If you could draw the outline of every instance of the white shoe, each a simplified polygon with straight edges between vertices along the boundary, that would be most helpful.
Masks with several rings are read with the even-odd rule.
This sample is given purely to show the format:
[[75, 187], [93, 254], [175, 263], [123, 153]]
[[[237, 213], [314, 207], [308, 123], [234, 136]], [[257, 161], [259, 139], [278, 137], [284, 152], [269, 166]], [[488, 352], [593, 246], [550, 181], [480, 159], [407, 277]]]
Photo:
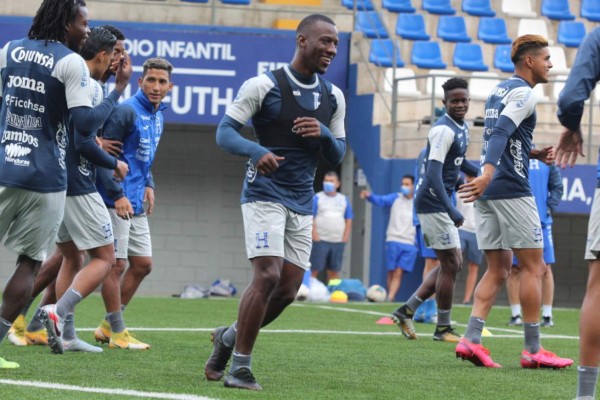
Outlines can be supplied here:
[[78, 351], [85, 352], [98, 353], [103, 352], [102, 348], [92, 345], [78, 338], [69, 341], [64, 339], [63, 343], [64, 351]]
[[62, 335], [64, 326], [64, 319], [59, 316], [56, 311], [56, 305], [54, 304], [43, 306], [40, 313], [48, 334], [48, 344], [54, 354], [64, 354], [64, 348], [62, 339]]

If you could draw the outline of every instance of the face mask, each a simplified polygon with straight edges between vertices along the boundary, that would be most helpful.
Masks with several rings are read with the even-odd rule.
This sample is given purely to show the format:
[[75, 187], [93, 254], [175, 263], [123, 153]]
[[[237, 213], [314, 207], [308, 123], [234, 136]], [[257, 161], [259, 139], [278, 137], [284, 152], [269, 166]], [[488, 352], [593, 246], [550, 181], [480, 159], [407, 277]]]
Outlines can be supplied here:
[[402, 186], [401, 189], [401, 193], [406, 196], [410, 195], [411, 193], [411, 188], [408, 186]]
[[323, 188], [324, 192], [328, 193], [332, 193], [336, 191], [336, 188], [334, 183], [330, 182], [324, 182], [323, 184]]

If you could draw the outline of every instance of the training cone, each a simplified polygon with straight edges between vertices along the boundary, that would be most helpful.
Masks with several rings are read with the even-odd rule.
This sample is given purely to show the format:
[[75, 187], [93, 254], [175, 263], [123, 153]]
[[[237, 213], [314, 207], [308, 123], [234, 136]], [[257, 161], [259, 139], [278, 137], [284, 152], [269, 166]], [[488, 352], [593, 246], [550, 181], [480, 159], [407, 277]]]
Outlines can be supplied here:
[[488, 330], [488, 329], [484, 327], [482, 331], [482, 336], [485, 337], [490, 337], [494, 335]]
[[376, 321], [376, 324], [383, 325], [395, 325], [395, 324], [391, 318], [387, 317], [383, 317]]
[[346, 293], [342, 291], [338, 290], [335, 290], [330, 296], [330, 297], [329, 301], [333, 303], [347, 303], [348, 301], [348, 297]]

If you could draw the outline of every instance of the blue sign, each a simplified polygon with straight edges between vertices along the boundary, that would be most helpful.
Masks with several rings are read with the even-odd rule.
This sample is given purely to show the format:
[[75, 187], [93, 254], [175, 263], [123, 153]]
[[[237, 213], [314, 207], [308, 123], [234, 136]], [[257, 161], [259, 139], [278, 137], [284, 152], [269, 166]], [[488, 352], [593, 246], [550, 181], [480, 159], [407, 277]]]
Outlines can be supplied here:
[[[152, 57], [165, 57], [175, 66], [172, 76], [174, 88], [165, 99], [168, 108], [165, 112], [165, 121], [171, 123], [218, 125], [227, 107], [234, 99], [240, 86], [247, 79], [289, 63], [293, 57], [295, 49], [295, 33], [291, 31], [265, 29], [227, 28], [122, 22], [109, 22], [123, 31], [126, 37], [125, 48], [131, 57], [134, 70], [130, 85], [124, 94], [125, 99], [137, 91], [137, 81], [141, 74], [143, 61]], [[337, 55], [324, 77], [345, 92], [347, 86], [347, 69], [349, 54], [350, 35], [341, 33]], [[26, 36], [32, 20], [28, 18], [4, 17], [0, 19], [0, 43]], [[93, 21], [92, 26], [102, 25], [104, 21]]]
[[589, 214], [591, 210], [591, 206], [597, 184], [597, 167], [594, 165], [577, 165], [572, 168], [566, 168], [561, 170], [562, 178], [564, 189], [561, 201], [557, 207], [556, 212], [578, 214]]

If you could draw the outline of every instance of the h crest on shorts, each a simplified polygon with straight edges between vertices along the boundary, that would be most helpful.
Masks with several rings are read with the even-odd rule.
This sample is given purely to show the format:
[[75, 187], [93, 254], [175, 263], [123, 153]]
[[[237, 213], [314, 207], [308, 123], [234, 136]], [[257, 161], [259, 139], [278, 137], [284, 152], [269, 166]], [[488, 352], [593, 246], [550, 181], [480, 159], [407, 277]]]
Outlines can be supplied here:
[[534, 241], [537, 243], [539, 243], [543, 241], [542, 228], [540, 227], [535, 227], [534, 229], [533, 227]]
[[264, 231], [266, 232], [257, 232], [256, 235], [256, 247], [257, 249], [264, 248], [269, 248], [268, 241], [268, 231]]

